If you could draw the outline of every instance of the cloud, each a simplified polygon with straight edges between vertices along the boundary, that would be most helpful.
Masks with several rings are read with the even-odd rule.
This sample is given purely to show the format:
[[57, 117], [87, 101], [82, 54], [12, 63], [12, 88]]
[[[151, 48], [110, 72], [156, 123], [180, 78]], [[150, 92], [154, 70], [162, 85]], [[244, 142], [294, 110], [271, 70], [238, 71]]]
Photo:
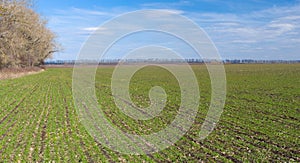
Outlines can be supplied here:
[[90, 10], [72, 7], [63, 10], [53, 9], [52, 14], [48, 18], [48, 24], [49, 28], [53, 30], [58, 36], [57, 41], [61, 43], [64, 49], [64, 52], [54, 55], [54, 59], [64, 59], [68, 60], [71, 59], [75, 59], [77, 54], [78, 54], [82, 45], [89, 36], [91, 34], [96, 30], [98, 30], [99, 34], [101, 30], [101, 32], [105, 32], [105, 29], [98, 28], [103, 22], [107, 21], [115, 16], [116, 16], [123, 12], [116, 9], [90, 9]]
[[273, 33], [279, 35], [277, 36], [284, 34], [285, 34], [290, 31], [294, 31], [292, 30], [296, 28], [295, 27], [293, 24], [285, 23], [272, 23], [267, 26], [270, 27], [270, 30], [274, 30], [275, 32]]
[[88, 28], [84, 28], [81, 30], [88, 31], [95, 31], [99, 28], [95, 27], [86, 27]]
[[87, 28], [82, 28], [83, 31], [89, 31], [93, 32], [98, 30], [98, 31], [102, 30], [106, 30], [106, 28], [96, 27], [85, 27]]
[[74, 12], [79, 13], [84, 15], [88, 15], [101, 16], [114, 16], [114, 13], [110, 12], [103, 12], [95, 10], [90, 10], [78, 8], [73, 7], [70, 9]]
[[[221, 54], [227, 58], [245, 58], [268, 59], [299, 59], [300, 57], [299, 51], [300, 51], [299, 45], [300, 31], [300, 4], [292, 6], [273, 7], [258, 11], [251, 12], [246, 14], [236, 13], [225, 13], [195, 12], [185, 13], [187, 17], [189, 17], [193, 20], [206, 31], [218, 47]], [[286, 47], [290, 47], [289, 55], [281, 55], [286, 53]]]
[[[99, 25], [122, 13], [131, 11], [142, 8], [161, 8], [173, 14], [178, 14], [186, 16], [196, 22], [199, 26], [205, 30], [214, 42], [219, 50], [223, 58], [242, 58], [265, 59], [300, 59], [299, 55], [300, 49], [299, 45], [300, 31], [300, 4], [278, 7], [274, 6], [260, 10], [256, 10], [245, 13], [201, 11], [190, 10], [182, 9], [185, 7], [191, 7], [195, 2], [183, 0], [180, 1], [167, 3], [153, 3], [141, 4], [139, 8], [119, 7], [108, 9], [99, 8], [90, 10], [72, 7], [64, 10], [54, 10], [53, 14], [50, 16], [49, 27], [55, 31], [59, 36], [59, 41], [63, 44], [65, 51], [65, 55], [61, 54], [58, 58], [65, 59], [74, 59], [76, 55], [79, 51], [81, 46], [91, 33], [97, 30], [102, 34], [106, 32], [106, 29], [99, 29]], [[129, 29], [138, 27], [125, 25], [123, 26], [118, 26], [115, 28]], [[160, 15], [156, 13], [148, 15], [155, 19], [161, 19]], [[200, 0], [200, 2], [214, 3], [221, 1], [217, 0]], [[288, 51], [289, 54], [284, 56]]]

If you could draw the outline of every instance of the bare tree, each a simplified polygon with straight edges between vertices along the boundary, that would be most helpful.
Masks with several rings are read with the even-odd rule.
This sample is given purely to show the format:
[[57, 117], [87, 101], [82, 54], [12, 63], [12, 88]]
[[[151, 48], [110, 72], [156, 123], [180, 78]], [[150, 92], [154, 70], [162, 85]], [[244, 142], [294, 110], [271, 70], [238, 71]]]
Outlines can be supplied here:
[[0, 67], [19, 67], [34, 66], [39, 65], [43, 63], [45, 59], [49, 58], [52, 54], [58, 50], [57, 42], [55, 44], [55, 35], [46, 27], [47, 21], [41, 18], [42, 17], [29, 7], [32, 5], [30, 2], [23, 0], [1, 0], [0, 3]]

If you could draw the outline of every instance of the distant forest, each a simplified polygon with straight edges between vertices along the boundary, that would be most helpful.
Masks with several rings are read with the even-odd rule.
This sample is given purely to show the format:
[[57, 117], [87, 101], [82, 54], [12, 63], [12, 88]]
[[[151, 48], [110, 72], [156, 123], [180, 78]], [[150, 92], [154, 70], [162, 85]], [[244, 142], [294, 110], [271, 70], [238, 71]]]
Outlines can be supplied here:
[[228, 59], [220, 61], [205, 59], [207, 60], [197, 59], [187, 59], [183, 60], [171, 59], [166, 60], [154, 59], [141, 60], [139, 59], [129, 59], [122, 61], [119, 59], [107, 59], [105, 60], [96, 61], [90, 60], [84, 60], [80, 61], [70, 60], [64, 60], [46, 61], [45, 64], [48, 65], [73, 65], [76, 63], [90, 64], [111, 65], [118, 64], [119, 62], [132, 63], [182, 63], [198, 64], [211, 63], [220, 63], [220, 62], [224, 64], [263, 64], [282, 63], [289, 64], [300, 63], [300, 60], [263, 60], [243, 59], [234, 59], [232, 60]]
[[0, 68], [31, 67], [40, 65], [44, 63], [45, 59], [50, 58], [52, 54], [58, 50], [58, 45], [55, 41], [55, 34], [46, 27], [47, 23], [46, 19], [42, 19], [40, 15], [33, 10], [33, 3], [28, 0], [0, 0]]

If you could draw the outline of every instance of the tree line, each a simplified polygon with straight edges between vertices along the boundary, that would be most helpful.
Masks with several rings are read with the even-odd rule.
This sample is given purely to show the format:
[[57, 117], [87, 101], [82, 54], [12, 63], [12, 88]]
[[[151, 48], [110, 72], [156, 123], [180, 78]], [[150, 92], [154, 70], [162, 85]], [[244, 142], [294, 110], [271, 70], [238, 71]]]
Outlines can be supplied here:
[[221, 61], [205, 59], [128, 59], [124, 60], [118, 59], [104, 59], [102, 60], [50, 60], [45, 62], [45, 65], [68, 65], [83, 64], [87, 64], [96, 65], [94, 64], [104, 65], [108, 64], [109, 65], [115, 65], [121, 63], [119, 62], [128, 63], [169, 63], [173, 64], [180, 63], [188, 63], [192, 64], [194, 63], [198, 64], [213, 63], [234, 64], [273, 64], [277, 63], [288, 64], [296, 64], [300, 63], [300, 60], [264, 60], [244, 59], [232, 59], [234, 60], [226, 59]]
[[36, 66], [40, 65], [44, 63], [45, 59], [49, 58], [52, 54], [58, 50], [57, 42], [56, 44], [55, 39], [55, 34], [47, 28], [47, 20], [44, 19], [37, 13], [32, 9], [32, 2], [27, 0], [0, 0], [0, 68], [21, 67], [29, 67]]

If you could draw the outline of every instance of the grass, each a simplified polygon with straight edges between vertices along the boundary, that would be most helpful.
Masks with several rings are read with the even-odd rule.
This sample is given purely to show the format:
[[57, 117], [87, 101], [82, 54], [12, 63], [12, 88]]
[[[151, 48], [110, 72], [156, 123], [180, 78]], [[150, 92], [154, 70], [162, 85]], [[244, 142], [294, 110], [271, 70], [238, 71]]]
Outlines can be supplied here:
[[28, 75], [35, 74], [36, 74], [43, 71], [43, 69], [36, 67], [30, 67], [26, 68], [8, 68], [0, 69], [0, 80], [10, 79], [17, 78]]
[[[223, 114], [216, 128], [208, 138], [202, 141], [198, 141], [199, 130], [207, 112], [210, 100], [210, 82], [208, 73], [204, 65], [194, 65], [193, 69], [198, 79], [201, 95], [199, 110], [196, 121], [187, 134], [172, 146], [158, 153], [138, 156], [134, 155], [124, 155], [113, 151], [96, 142], [87, 132], [79, 120], [75, 111], [72, 93], [72, 68], [51, 68], [41, 73], [16, 79], [0, 81], [0, 160], [4, 162], [47, 162], [51, 161], [64, 162], [153, 162], [170, 161], [174, 162], [223, 161], [229, 162], [246, 161], [285, 161], [300, 162], [300, 64], [287, 65], [283, 64], [226, 65], [227, 81], [227, 99]], [[130, 85], [130, 95], [137, 106], [145, 107], [149, 105], [148, 93], [150, 88], [157, 85], [162, 86], [168, 95], [167, 104], [161, 115], [153, 119], [145, 121], [140, 121], [129, 118], [116, 107], [111, 95], [110, 84], [113, 67], [102, 67], [97, 71], [96, 80], [96, 94], [105, 114], [111, 122], [126, 132], [138, 134], [149, 134], [160, 130], [170, 123], [175, 116], [180, 105], [180, 91], [178, 83], [172, 75], [167, 71], [157, 67], [147, 67], [137, 72], [132, 79]]]

